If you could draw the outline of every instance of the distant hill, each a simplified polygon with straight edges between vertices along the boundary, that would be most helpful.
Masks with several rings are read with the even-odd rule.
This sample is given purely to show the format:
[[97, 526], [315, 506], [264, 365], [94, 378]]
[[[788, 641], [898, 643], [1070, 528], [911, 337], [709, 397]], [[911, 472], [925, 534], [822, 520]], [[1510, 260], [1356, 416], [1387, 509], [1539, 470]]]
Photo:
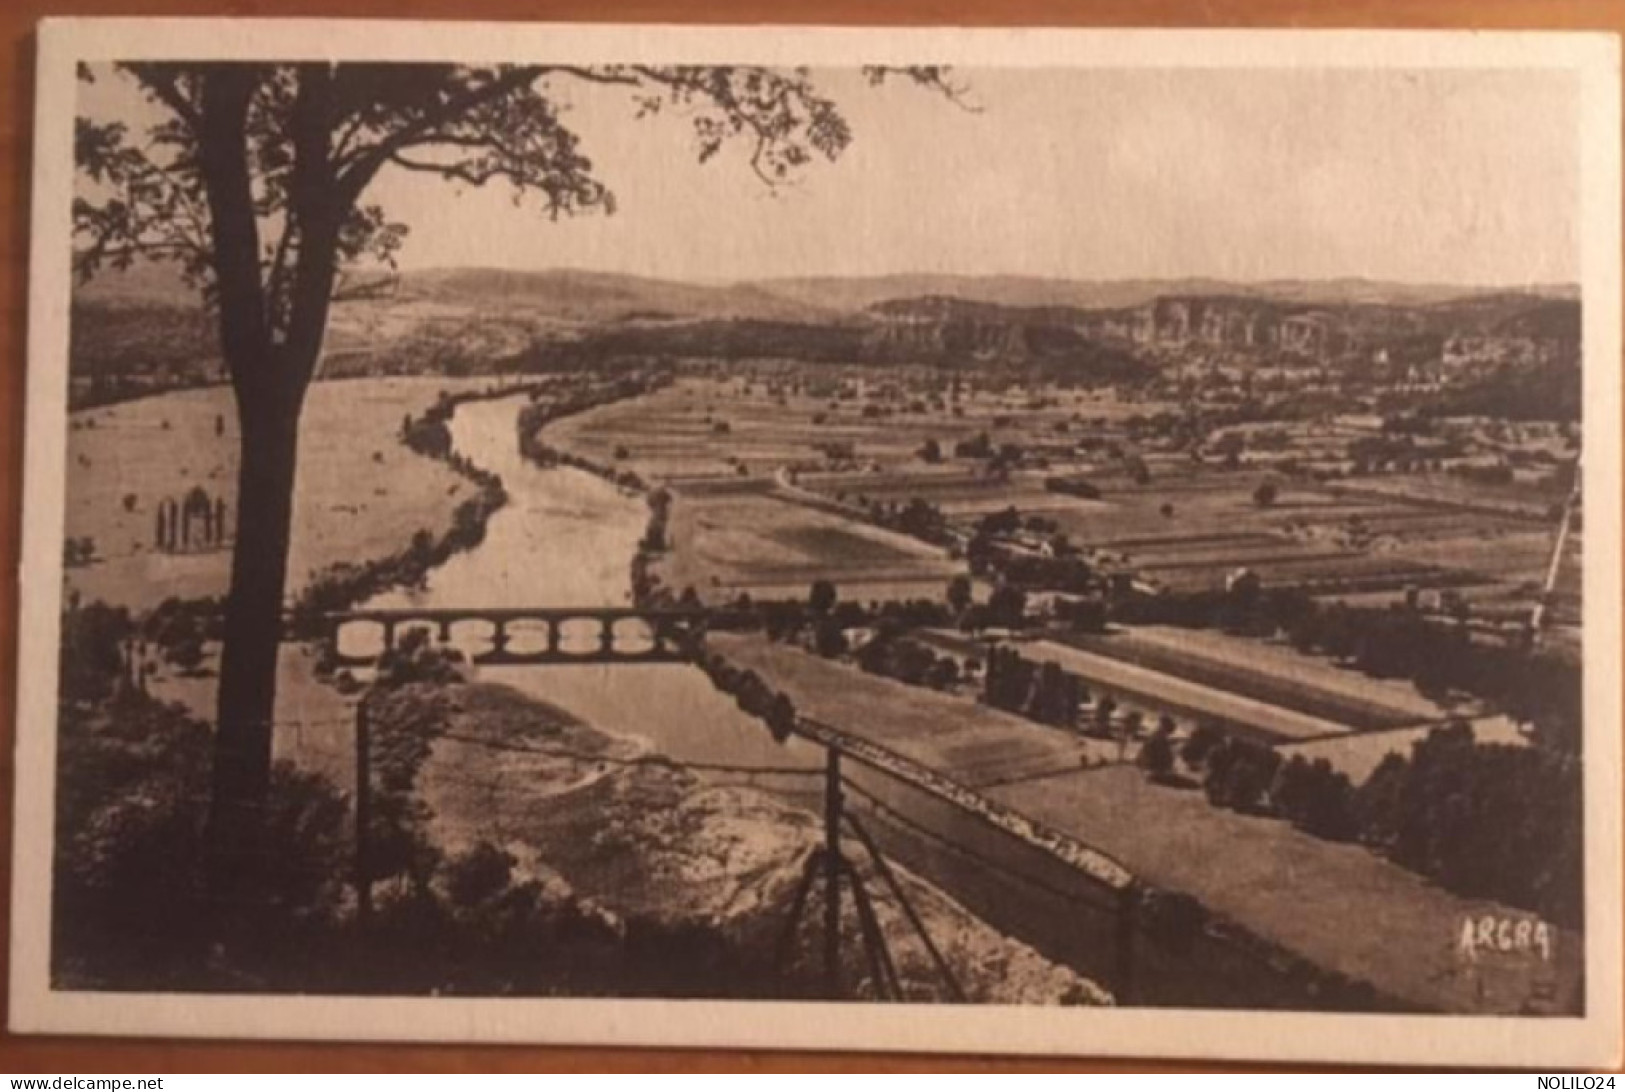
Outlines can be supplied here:
[[[909, 363], [952, 368], [1005, 368], [1079, 381], [1132, 381], [1151, 375], [1158, 355], [1205, 348], [1261, 360], [1280, 357], [1359, 367], [1375, 362], [1398, 367], [1438, 360], [1453, 336], [1543, 342], [1540, 360], [1577, 361], [1581, 309], [1573, 288], [1487, 289], [1382, 283], [1356, 279], [1238, 284], [1203, 279], [1094, 282], [1025, 277], [900, 276], [790, 279], [724, 284], [695, 284], [591, 271], [459, 268], [406, 272], [378, 296], [334, 307], [323, 375], [369, 372], [468, 374], [562, 353], [584, 365], [621, 355], [796, 359], [814, 363]], [[84, 398], [116, 398], [127, 389], [208, 382], [219, 374], [215, 333], [194, 292], [171, 266], [145, 265], [102, 275], [74, 291], [72, 371], [88, 385]]]
[[[549, 316], [579, 322], [711, 318], [810, 321], [866, 311], [886, 301], [946, 298], [1017, 308], [1127, 309], [1169, 297], [1224, 297], [1334, 306], [1371, 305], [1426, 307], [1458, 300], [1502, 295], [1561, 300], [1578, 299], [1575, 285], [1495, 287], [1408, 284], [1349, 278], [1321, 281], [1285, 280], [1234, 282], [1204, 278], [1107, 280], [1078, 280], [1038, 277], [906, 274], [866, 277], [773, 278], [724, 284], [700, 284], [577, 269], [513, 270], [490, 268], [451, 268], [413, 271], [401, 275], [394, 298], [473, 306], [534, 308]], [[74, 293], [81, 300], [186, 304], [197, 299], [173, 266], [143, 262], [125, 271], [106, 270]]]
[[609, 273], [564, 269], [530, 271], [458, 268], [404, 273], [395, 297], [503, 308], [533, 308], [559, 319], [588, 323], [637, 320], [716, 319], [813, 320], [830, 317], [830, 307], [784, 298], [748, 284], [712, 286]]
[[1299, 304], [1424, 306], [1485, 294], [1514, 293], [1556, 299], [1578, 299], [1578, 289], [1571, 285], [1541, 285], [1494, 288], [1454, 285], [1422, 285], [1349, 278], [1320, 281], [1290, 280], [1239, 282], [1202, 278], [1108, 280], [1079, 280], [1015, 276], [972, 276], [925, 274], [903, 274], [871, 277], [824, 277], [771, 279], [757, 282], [763, 290], [787, 299], [845, 311], [863, 311], [890, 300], [944, 297], [1023, 308], [1062, 307], [1092, 310], [1112, 310], [1138, 307], [1165, 297], [1233, 297]]

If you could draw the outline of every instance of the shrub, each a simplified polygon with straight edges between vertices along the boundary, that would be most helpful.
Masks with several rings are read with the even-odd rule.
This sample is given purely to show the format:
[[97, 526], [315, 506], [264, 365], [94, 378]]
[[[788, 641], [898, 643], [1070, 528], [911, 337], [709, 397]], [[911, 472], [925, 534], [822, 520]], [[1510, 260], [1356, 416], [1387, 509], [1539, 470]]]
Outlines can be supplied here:
[[809, 590], [808, 605], [813, 612], [819, 614], [827, 614], [835, 605], [839, 594], [834, 584], [826, 579], [820, 579], [813, 582]]
[[1159, 727], [1143, 744], [1137, 757], [1137, 763], [1153, 781], [1165, 781], [1173, 771], [1174, 755], [1170, 734]]
[[1202, 719], [1181, 747], [1180, 756], [1187, 766], [1198, 768], [1204, 765], [1215, 748], [1224, 742], [1226, 736], [1218, 723], [1210, 719]]
[[844, 654], [848, 649], [848, 642], [843, 629], [838, 620], [830, 617], [823, 617], [816, 626], [814, 632], [814, 648], [818, 655], [828, 658], [835, 658]]
[[1335, 840], [1346, 840], [1354, 837], [1357, 831], [1353, 786], [1347, 776], [1333, 769], [1326, 759], [1317, 759], [1312, 764], [1298, 754], [1280, 767], [1269, 795], [1277, 812], [1300, 829], [1320, 837]]
[[112, 705], [67, 708], [59, 721], [52, 949], [53, 978], [111, 988], [221, 988], [210, 945], [227, 928], [249, 929], [260, 940], [231, 953], [236, 959], [253, 961], [255, 979], [286, 972], [285, 961], [298, 954], [301, 933], [339, 916], [350, 851], [346, 801], [323, 779], [279, 763], [273, 770], [264, 822], [265, 850], [257, 883], [260, 896], [228, 922], [206, 898], [203, 882], [203, 841], [212, 764], [212, 731], [176, 707], [131, 692]]
[[450, 860], [444, 867], [444, 880], [447, 893], [454, 905], [464, 908], [476, 906], [508, 888], [516, 860], [511, 854], [483, 839], [470, 850]]
[[100, 702], [111, 696], [124, 672], [123, 643], [134, 631], [128, 610], [122, 607], [112, 607], [98, 601], [81, 607], [72, 602], [62, 614], [59, 695], [63, 702]]

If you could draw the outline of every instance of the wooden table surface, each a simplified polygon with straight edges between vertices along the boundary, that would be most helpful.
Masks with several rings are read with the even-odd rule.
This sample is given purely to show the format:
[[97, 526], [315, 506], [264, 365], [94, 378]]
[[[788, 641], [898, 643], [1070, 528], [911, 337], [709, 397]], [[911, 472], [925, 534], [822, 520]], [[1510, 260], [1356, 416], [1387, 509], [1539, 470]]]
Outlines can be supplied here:
[[[33, 105], [34, 25], [41, 17], [58, 15], [317, 16], [483, 20], [843, 24], [1550, 29], [1599, 29], [1625, 33], [1625, 0], [984, 0], [551, 0], [251, 0], [231, 4], [202, 0], [0, 0], [0, 31], [5, 63], [3, 108], [0, 112], [0, 353], [0, 426], [3, 430], [4, 473], [0, 473], [0, 572], [15, 572], [19, 549], [30, 157]], [[1134, 1060], [1048, 1059], [759, 1051], [222, 1042], [12, 1036], [0, 1032], [0, 1072], [57, 1074], [297, 1071], [371, 1072], [468, 1071], [894, 1071], [1142, 1071], [1269, 1070], [1269, 1066], [1226, 1066]], [[17, 603], [15, 581], [0, 581], [0, 871], [0, 900], [9, 903], [13, 717]], [[6, 963], [10, 942], [0, 949], [0, 968]]]

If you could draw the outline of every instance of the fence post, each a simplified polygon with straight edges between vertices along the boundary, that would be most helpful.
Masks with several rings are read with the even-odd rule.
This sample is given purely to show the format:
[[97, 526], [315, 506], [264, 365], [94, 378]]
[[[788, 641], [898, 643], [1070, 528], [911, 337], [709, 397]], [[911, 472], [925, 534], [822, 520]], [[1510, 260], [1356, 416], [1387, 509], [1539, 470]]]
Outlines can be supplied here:
[[370, 923], [373, 909], [368, 849], [371, 805], [370, 744], [370, 726], [367, 702], [364, 696], [356, 705], [355, 740], [355, 878], [358, 900], [358, 921], [363, 927]]
[[1118, 1006], [1126, 1006], [1133, 1003], [1135, 962], [1134, 953], [1135, 933], [1137, 929], [1137, 911], [1139, 900], [1139, 887], [1137, 883], [1131, 882], [1119, 889], [1117, 897], [1115, 952], [1116, 962], [1116, 975], [1115, 992]]
[[839, 994], [840, 900], [841, 855], [839, 842], [842, 804], [840, 765], [840, 751], [832, 745], [827, 748], [825, 799], [825, 844], [824, 848], [825, 894], [824, 976], [827, 996], [833, 1001]]

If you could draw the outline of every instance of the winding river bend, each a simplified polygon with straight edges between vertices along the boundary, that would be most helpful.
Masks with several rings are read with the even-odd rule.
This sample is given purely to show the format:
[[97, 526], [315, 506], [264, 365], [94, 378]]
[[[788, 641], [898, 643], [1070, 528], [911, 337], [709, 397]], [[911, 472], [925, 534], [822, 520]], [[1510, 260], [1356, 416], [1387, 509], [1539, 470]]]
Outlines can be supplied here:
[[[526, 399], [519, 397], [463, 403], [449, 421], [455, 449], [478, 466], [500, 475], [511, 501], [492, 516], [480, 546], [456, 555], [430, 574], [424, 590], [386, 593], [367, 604], [376, 607], [596, 606], [627, 605], [631, 602], [630, 563], [646, 527], [648, 511], [644, 502], [596, 476], [572, 467], [539, 468], [521, 456], [517, 446], [517, 416]], [[748, 767], [818, 766], [822, 756], [804, 742], [775, 743], [761, 722], [745, 715], [696, 668], [679, 664], [583, 665], [573, 667], [480, 667], [479, 676], [555, 704], [604, 732], [644, 738], [657, 750], [682, 763], [719, 763]], [[522, 630], [514, 626], [514, 647], [521, 647]]]

